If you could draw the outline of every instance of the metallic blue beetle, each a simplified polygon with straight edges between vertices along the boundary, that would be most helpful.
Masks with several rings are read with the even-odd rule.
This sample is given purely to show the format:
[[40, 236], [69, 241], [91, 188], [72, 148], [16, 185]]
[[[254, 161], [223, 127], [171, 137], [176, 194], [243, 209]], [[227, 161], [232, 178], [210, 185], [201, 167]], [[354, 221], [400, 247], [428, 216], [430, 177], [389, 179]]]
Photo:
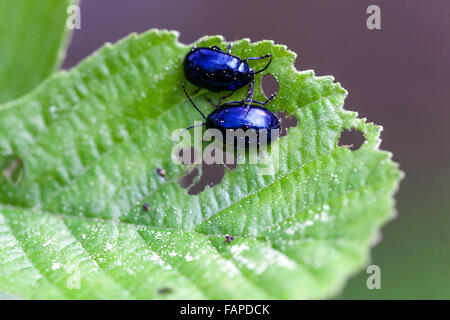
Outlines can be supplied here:
[[[213, 91], [233, 91], [225, 97], [222, 97], [220, 101], [230, 96], [238, 89], [250, 84], [249, 93], [246, 99], [250, 100], [249, 106], [252, 100], [255, 82], [255, 75], [267, 69], [271, 62], [272, 56], [269, 54], [259, 57], [255, 57], [243, 59], [231, 54], [231, 41], [226, 52], [222, 51], [218, 46], [193, 48], [186, 56], [183, 63], [185, 77], [192, 83], [198, 87], [207, 89]], [[250, 67], [247, 61], [263, 59], [269, 57], [269, 61], [263, 69], [256, 71]]]
[[[248, 100], [236, 101], [230, 101], [220, 105], [215, 105], [211, 101], [209, 102], [218, 107], [207, 116], [202, 113], [192, 100], [186, 91], [183, 84], [183, 89], [187, 97], [196, 110], [201, 114], [205, 121], [202, 125], [206, 127], [206, 129], [217, 129], [221, 132], [225, 142], [227, 129], [236, 130], [241, 129], [245, 131], [251, 129], [255, 131], [258, 145], [260, 140], [259, 137], [262, 130], [267, 130], [267, 145], [271, 142], [272, 138], [271, 133], [271, 129], [278, 130], [280, 129], [280, 122], [278, 117], [274, 113], [263, 107], [276, 96], [274, 95], [268, 98], [265, 102], [261, 102], [253, 100], [250, 106], [248, 104]], [[187, 130], [194, 128], [196, 126], [190, 126], [182, 131], [178, 137]], [[246, 137], [245, 143], [248, 144], [248, 137]]]

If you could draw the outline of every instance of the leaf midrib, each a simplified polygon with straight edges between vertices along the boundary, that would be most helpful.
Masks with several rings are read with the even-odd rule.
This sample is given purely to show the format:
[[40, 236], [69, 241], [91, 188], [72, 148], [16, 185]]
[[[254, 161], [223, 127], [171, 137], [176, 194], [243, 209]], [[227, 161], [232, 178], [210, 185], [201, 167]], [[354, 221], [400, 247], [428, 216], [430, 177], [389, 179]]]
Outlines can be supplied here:
[[[223, 237], [228, 234], [217, 234], [205, 233], [195, 229], [190, 230], [181, 228], [147, 225], [140, 224], [113, 219], [107, 219], [101, 216], [96, 217], [86, 216], [77, 216], [66, 214], [53, 212], [40, 208], [32, 208], [15, 205], [8, 205], [0, 204], [0, 208], [20, 210], [25, 211], [29, 210], [38, 213], [46, 214], [57, 217], [61, 219], [71, 218], [89, 221], [96, 221], [123, 224], [137, 229], [142, 228], [146, 228], [164, 231], [178, 231], [187, 232], [203, 236], [207, 238], [212, 237]], [[340, 150], [347, 149], [344, 147], [338, 147], [327, 153], [315, 158], [299, 167], [296, 168], [290, 171], [285, 175], [260, 189], [234, 203], [218, 212], [202, 222], [203, 223], [207, 221], [211, 218], [237, 204], [251, 196], [253, 196], [269, 188], [272, 184], [280, 182], [281, 180], [288, 179], [291, 175], [316, 161], [319, 161], [323, 158], [335, 153]], [[382, 183], [376, 184], [364, 184], [357, 188], [336, 195], [321, 202], [312, 203], [303, 209], [304, 210], [346, 195], [357, 192], [372, 186], [382, 185]], [[265, 238], [260, 236], [238, 235], [233, 235], [237, 238], [256, 240], [268, 240]], [[266, 231], [281, 224], [277, 223], [269, 226], [264, 230]], [[299, 213], [297, 211], [285, 219], [291, 218]]]

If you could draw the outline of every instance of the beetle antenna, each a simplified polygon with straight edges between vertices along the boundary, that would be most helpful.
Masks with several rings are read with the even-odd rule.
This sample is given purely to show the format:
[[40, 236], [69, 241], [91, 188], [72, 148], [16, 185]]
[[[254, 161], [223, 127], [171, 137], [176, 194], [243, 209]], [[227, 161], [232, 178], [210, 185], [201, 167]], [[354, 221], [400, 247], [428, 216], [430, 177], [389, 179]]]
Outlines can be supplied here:
[[194, 107], [202, 116], [206, 121], [206, 117], [195, 104], [192, 100], [188, 93], [187, 92], [185, 88], [184, 84], [182, 84], [183, 89], [186, 96], [190, 102]]
[[204, 126], [207, 123], [203, 123], [200, 125], [193, 125], [186, 128], [181, 131], [177, 136], [175, 140], [173, 140], [173, 143], [177, 143], [181, 135], [185, 132], [196, 127]]
[[268, 54], [259, 58], [264, 58], [269, 57], [269, 61], [268, 62], [264, 68], [260, 70], [255, 72], [254, 74], [257, 74], [262, 72], [266, 70], [270, 65], [272, 61], [272, 55], [270, 54]]

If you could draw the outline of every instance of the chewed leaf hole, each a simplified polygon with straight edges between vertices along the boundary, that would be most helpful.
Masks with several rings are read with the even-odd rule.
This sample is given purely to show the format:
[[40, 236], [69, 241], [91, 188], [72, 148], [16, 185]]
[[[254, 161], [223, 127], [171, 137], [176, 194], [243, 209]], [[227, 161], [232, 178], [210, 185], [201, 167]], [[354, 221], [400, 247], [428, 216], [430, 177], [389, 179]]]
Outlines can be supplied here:
[[179, 185], [183, 188], [189, 188], [195, 181], [199, 174], [200, 173], [198, 168], [196, 167], [192, 168], [194, 169], [188, 171], [188, 173], [187, 173], [178, 180]]
[[167, 287], [162, 287], [164, 288], [159, 288], [157, 291], [158, 294], [163, 295], [173, 293], [173, 290], [172, 289]]
[[196, 163], [199, 158], [199, 156], [193, 147], [188, 149], [180, 149], [177, 155], [178, 158], [183, 164], [188, 165], [195, 163]]
[[0, 158], [0, 166], [1, 178], [6, 180], [11, 184], [15, 186], [19, 185], [23, 181], [25, 174], [25, 167], [22, 159], [14, 155], [8, 155]]
[[[201, 193], [207, 186], [212, 187], [220, 183], [224, 177], [225, 173], [225, 168], [220, 164], [207, 164], [203, 162], [201, 168], [201, 176], [197, 183], [196, 183], [189, 188], [188, 193], [189, 194], [193, 195]], [[227, 165], [227, 169], [233, 170], [237, 165]]]
[[[236, 164], [219, 164], [213, 163], [211, 164], [207, 163], [202, 159], [201, 167], [200, 165], [189, 164], [189, 168], [187, 173], [178, 180], [178, 184], [183, 188], [189, 188], [188, 193], [192, 195], [198, 194], [205, 190], [206, 186], [212, 187], [220, 183], [225, 175], [225, 167], [230, 170], [236, 169]], [[222, 156], [224, 160], [223, 162], [226, 163], [225, 158], [226, 155], [223, 152], [221, 156]], [[216, 148], [214, 152], [220, 152]], [[186, 166], [187, 164], [183, 162]]]
[[188, 166], [188, 170], [186, 174], [181, 177], [178, 181], [178, 184], [183, 188], [189, 188], [195, 181], [199, 174], [199, 170], [194, 164], [198, 156], [194, 148], [188, 149], [181, 149], [178, 153], [178, 158], [184, 165]]
[[264, 74], [261, 80], [261, 88], [262, 92], [266, 98], [268, 98], [273, 94], [277, 93], [279, 87], [278, 82], [275, 78], [275, 77], [270, 74], [266, 74], [265, 76]]
[[354, 151], [359, 149], [363, 143], [364, 143], [365, 139], [364, 135], [358, 130], [354, 128], [350, 129], [352, 130], [347, 130], [347, 129], [342, 132], [339, 139], [338, 145], [342, 147], [347, 147], [351, 150]]
[[295, 127], [298, 125], [298, 121], [297, 117], [288, 115], [287, 113], [283, 112], [276, 112], [276, 114], [279, 119], [281, 123], [281, 128], [280, 137], [286, 136], [289, 128]]
[[[188, 189], [188, 194], [195, 195], [204, 191], [207, 186], [212, 187], [219, 184], [223, 179], [227, 170], [234, 170], [236, 167], [236, 159], [232, 164], [226, 161], [227, 154], [218, 148], [214, 148], [213, 155], [216, 152], [221, 152], [220, 157], [222, 157], [224, 164], [206, 163], [203, 158], [201, 165], [194, 165], [194, 159], [198, 159], [198, 156], [193, 148], [189, 150], [181, 150], [178, 155], [181, 162], [188, 167], [187, 173], [177, 181], [181, 188]], [[284, 112], [277, 112], [276, 114], [280, 120], [281, 124], [281, 128], [280, 137], [286, 136], [288, 132], [288, 129], [298, 125], [298, 120], [295, 116], [291, 116]]]

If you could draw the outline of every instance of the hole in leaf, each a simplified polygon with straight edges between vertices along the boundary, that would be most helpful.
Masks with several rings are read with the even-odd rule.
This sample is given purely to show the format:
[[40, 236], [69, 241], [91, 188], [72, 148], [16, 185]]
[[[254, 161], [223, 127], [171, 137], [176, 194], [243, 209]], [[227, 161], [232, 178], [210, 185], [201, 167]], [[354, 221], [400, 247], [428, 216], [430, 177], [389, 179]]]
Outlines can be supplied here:
[[340, 146], [348, 147], [350, 150], [355, 151], [353, 150], [358, 150], [364, 142], [365, 138], [363, 134], [358, 130], [354, 128], [350, 130], [345, 129], [342, 133], [341, 133], [338, 144]]
[[[204, 191], [207, 186], [212, 187], [219, 184], [223, 179], [226, 172], [226, 168], [233, 171], [237, 166], [235, 157], [234, 163], [225, 165], [213, 163], [214, 164], [206, 164], [202, 158], [202, 166], [197, 166], [190, 170], [182, 177], [177, 181], [182, 188], [189, 188], [188, 194], [195, 195]], [[298, 120], [295, 116], [291, 116], [284, 112], [278, 112], [275, 114], [279, 117], [281, 124], [281, 128], [280, 137], [287, 135], [288, 129], [298, 125]], [[179, 153], [180, 160], [183, 164], [193, 166], [193, 161], [197, 156], [194, 149], [183, 151]], [[215, 155], [215, 152], [221, 152], [223, 163], [227, 163], [226, 158], [226, 152], [217, 151], [221, 149], [214, 149], [212, 154]], [[189, 154], [184, 154], [184, 152], [189, 152]]]
[[25, 174], [25, 167], [22, 159], [14, 155], [8, 155], [0, 158], [0, 167], [1, 177], [7, 180], [11, 184], [15, 186], [19, 185], [23, 181]]
[[261, 88], [262, 92], [266, 98], [268, 98], [273, 94], [274, 94], [279, 91], [278, 90], [279, 86], [278, 87], [278, 82], [275, 78], [275, 77], [270, 74], [267, 74], [262, 76], [261, 83]]
[[157, 293], [162, 295], [167, 294], [169, 294], [173, 292], [173, 290], [172, 289], [167, 287], [163, 287], [163, 288], [158, 289]]
[[[205, 163], [204, 159], [202, 159], [202, 163], [200, 167], [198, 166], [191, 170], [180, 179], [178, 183], [183, 188], [189, 188], [188, 193], [192, 195], [201, 193], [207, 186], [212, 187], [220, 183], [225, 175], [225, 170], [224, 166], [231, 170], [236, 169], [236, 164], [219, 164], [213, 163], [211, 164]], [[214, 149], [213, 154], [214, 156], [216, 152], [221, 152], [220, 156], [224, 160], [221, 162], [226, 163], [225, 158], [225, 153], [217, 150], [219, 149]]]
[[178, 184], [183, 188], [187, 188], [192, 185], [199, 174], [199, 170], [194, 164], [197, 157], [198, 156], [194, 148], [189, 148], [191, 149], [183, 149], [178, 152], [178, 158], [181, 162], [183, 164], [190, 167], [187, 173], [178, 180]]
[[183, 188], [189, 188], [194, 182], [196, 178], [199, 174], [199, 169], [196, 167], [194, 167], [192, 171], [191, 169], [189, 172], [179, 179], [178, 184]]
[[281, 112], [276, 112], [277, 117], [280, 119], [281, 125], [280, 137], [286, 136], [289, 128], [295, 127], [298, 125], [298, 121], [297, 117], [289, 115], [285, 112], [279, 111]]
[[[203, 162], [202, 165], [202, 173], [199, 181], [195, 184], [188, 190], [188, 194], [194, 195], [202, 192], [207, 186], [212, 187], [219, 184], [222, 180], [224, 178], [225, 172], [223, 165], [219, 164], [207, 164]], [[232, 170], [236, 168], [236, 164], [231, 165], [226, 165], [228, 169]]]
[[181, 149], [178, 153], [178, 157], [181, 162], [186, 165], [190, 165], [196, 162], [197, 162], [199, 156], [193, 147], [189, 149]]

